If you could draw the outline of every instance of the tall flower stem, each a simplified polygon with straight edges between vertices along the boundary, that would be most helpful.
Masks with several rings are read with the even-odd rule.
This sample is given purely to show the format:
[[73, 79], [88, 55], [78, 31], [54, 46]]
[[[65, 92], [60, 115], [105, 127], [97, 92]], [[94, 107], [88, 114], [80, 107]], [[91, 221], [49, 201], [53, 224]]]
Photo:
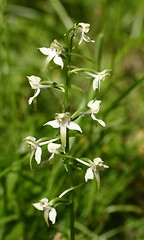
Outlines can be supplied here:
[[64, 107], [65, 112], [70, 110], [69, 101], [69, 85], [70, 87], [69, 79], [70, 81], [69, 76], [69, 72], [70, 68], [69, 67], [71, 60], [72, 45], [73, 37], [71, 37], [70, 41], [70, 45], [67, 55], [67, 60], [66, 73], [66, 77], [65, 92]]
[[[75, 240], [75, 236], [74, 221], [74, 195], [72, 190], [70, 193], [70, 240]], [[73, 179], [72, 174], [71, 167], [68, 161], [67, 160], [67, 164], [68, 174], [70, 187], [73, 187]]]
[[[72, 37], [70, 41], [70, 45], [67, 58], [69, 59], [67, 59], [66, 76], [65, 91], [64, 108], [64, 112], [70, 111], [69, 98], [69, 89], [70, 85], [69, 70], [70, 70], [69, 67], [71, 60], [72, 43], [73, 37]], [[75, 240], [75, 236], [74, 221], [74, 199], [73, 192], [74, 191], [70, 192], [70, 225], [70, 240]], [[73, 180], [71, 167], [70, 162], [70, 160], [66, 161], [66, 162], [68, 174], [69, 182], [70, 187], [73, 187]], [[66, 137], [67, 141], [66, 144], [66, 148], [65, 150], [67, 154], [69, 151], [69, 131], [67, 131], [67, 135]]]

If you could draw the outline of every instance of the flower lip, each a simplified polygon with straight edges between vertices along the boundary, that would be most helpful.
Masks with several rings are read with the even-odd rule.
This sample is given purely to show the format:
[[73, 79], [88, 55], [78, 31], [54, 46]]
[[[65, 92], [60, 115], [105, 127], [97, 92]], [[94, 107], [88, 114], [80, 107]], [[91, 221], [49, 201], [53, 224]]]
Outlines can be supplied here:
[[49, 143], [47, 147], [49, 152], [50, 154], [51, 152], [51, 157], [50, 155], [49, 160], [53, 159], [55, 154], [60, 154], [59, 149], [61, 148], [61, 144], [54, 143], [50, 142], [52, 143]]
[[48, 150], [51, 154], [52, 153], [58, 154], [60, 152], [56, 149], [59, 149], [61, 146], [61, 144], [52, 143], [52, 142], [48, 144]]

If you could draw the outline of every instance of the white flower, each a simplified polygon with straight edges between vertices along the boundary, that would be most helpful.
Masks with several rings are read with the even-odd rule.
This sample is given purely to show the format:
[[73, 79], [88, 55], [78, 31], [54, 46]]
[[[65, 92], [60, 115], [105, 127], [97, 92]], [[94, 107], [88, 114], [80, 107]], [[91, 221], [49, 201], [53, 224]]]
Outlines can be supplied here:
[[96, 89], [100, 90], [100, 81], [105, 80], [106, 76], [109, 75], [110, 75], [108, 70], [103, 70], [103, 71], [96, 74], [90, 73], [91, 72], [86, 72], [87, 75], [88, 73], [88, 75], [93, 77], [94, 78], [93, 83], [93, 88], [95, 92]]
[[70, 115], [67, 111], [66, 113], [62, 113], [56, 114], [55, 120], [51, 121], [48, 122], [43, 125], [49, 125], [53, 127], [54, 128], [60, 128], [60, 134], [61, 142], [63, 147], [66, 147], [66, 134], [67, 128], [71, 130], [77, 130], [81, 132], [82, 132], [82, 130], [78, 124], [71, 121], [70, 120]]
[[101, 124], [104, 128], [106, 126], [105, 122], [103, 120], [96, 118], [94, 114], [97, 114], [99, 112], [101, 101], [99, 100], [94, 100], [96, 101], [92, 100], [86, 105], [91, 109], [90, 113], [91, 111], [91, 115], [92, 119], [98, 122], [100, 123], [98, 124]]
[[35, 208], [41, 211], [44, 211], [44, 218], [47, 224], [48, 225], [49, 225], [48, 223], [48, 219], [53, 223], [51, 224], [55, 224], [57, 213], [54, 207], [53, 208], [53, 204], [51, 200], [50, 203], [47, 198], [43, 198], [37, 203], [32, 204]]
[[49, 88], [47, 87], [49, 86], [40, 84], [41, 78], [40, 78], [36, 76], [32, 75], [33, 76], [27, 76], [29, 83], [31, 87], [31, 88], [35, 90], [34, 96], [29, 98], [29, 102], [28, 100], [29, 105], [33, 102], [34, 98], [35, 98], [39, 95], [40, 91], [40, 88]]
[[103, 169], [108, 168], [110, 167], [104, 164], [103, 163], [102, 159], [98, 157], [97, 159], [96, 157], [93, 161], [92, 160], [90, 164], [89, 162], [89, 167], [86, 172], [85, 177], [85, 181], [87, 182], [90, 178], [91, 180], [95, 178], [94, 177], [96, 178], [98, 186], [98, 190], [100, 187], [100, 180], [99, 171], [101, 170], [105, 170]]
[[45, 61], [43, 70], [45, 69], [51, 60], [53, 60], [54, 63], [62, 67], [60, 68], [63, 68], [64, 64], [62, 58], [60, 56], [63, 50], [62, 46], [61, 46], [57, 40], [55, 40], [51, 43], [50, 48], [47, 48], [43, 47], [38, 49], [43, 53], [43, 54], [47, 56], [46, 60]]
[[58, 138], [52, 139], [53, 140], [43, 141], [45, 142], [41, 141], [40, 143], [40, 140], [36, 140], [36, 138], [32, 136], [28, 136], [24, 139], [27, 143], [29, 147], [30, 145], [30, 147], [32, 151], [30, 158], [30, 165], [32, 160], [32, 159], [35, 154], [35, 159], [38, 165], [39, 163], [40, 165], [41, 160], [42, 152], [41, 146], [51, 143], [58, 140]]
[[58, 150], [61, 146], [61, 144], [52, 143], [52, 142], [48, 144], [48, 150], [51, 154], [52, 153], [49, 159], [50, 161], [54, 156], [55, 154], [59, 154], [60, 152]]
[[29, 136], [27, 137], [23, 140], [27, 140], [26, 141], [30, 147], [32, 151], [30, 159], [30, 163], [33, 157], [33, 155], [35, 155], [35, 159], [38, 165], [39, 163], [40, 165], [41, 160], [42, 150], [39, 143], [37, 142], [35, 137]]
[[81, 44], [83, 40], [87, 42], [95, 42], [95, 41], [90, 39], [85, 33], [88, 33], [90, 25], [91, 24], [85, 23], [80, 22], [76, 27], [74, 34], [74, 38], [77, 38], [78, 39], [78, 43], [79, 45]]

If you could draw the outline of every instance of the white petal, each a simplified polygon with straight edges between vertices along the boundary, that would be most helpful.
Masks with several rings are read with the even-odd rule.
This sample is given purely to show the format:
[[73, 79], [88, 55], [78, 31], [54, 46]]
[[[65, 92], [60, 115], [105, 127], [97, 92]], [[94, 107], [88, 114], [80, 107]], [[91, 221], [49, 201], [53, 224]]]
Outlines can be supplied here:
[[56, 53], [53, 49], [47, 57], [44, 64], [43, 69], [44, 71], [45, 69], [51, 60], [55, 57]]
[[55, 154], [53, 153], [52, 153], [48, 160], [49, 161], [53, 159]]
[[91, 24], [87, 23], [79, 22], [81, 23], [77, 23], [79, 24], [77, 25], [81, 27], [83, 32], [87, 33], [89, 31], [90, 25]]
[[71, 121], [71, 122], [68, 123], [67, 128], [71, 130], [77, 130], [81, 132], [82, 132], [82, 130], [80, 126], [78, 124]]
[[99, 158], [96, 158], [92, 161], [97, 165], [99, 163], [103, 163], [102, 159], [98, 157]]
[[104, 168], [109, 168], [109, 166], [104, 164], [103, 165]]
[[94, 92], [95, 90], [100, 88], [100, 80], [97, 78], [96, 77], [93, 81], [93, 86]]
[[41, 211], [43, 211], [43, 207], [41, 203], [39, 202], [40, 203], [36, 203], [32, 204], [35, 208]]
[[83, 39], [83, 35], [82, 34], [80, 38], [79, 36], [78, 44], [80, 45], [82, 43]]
[[29, 104], [29, 105], [33, 102], [34, 98], [35, 98], [39, 95], [40, 91], [39, 87], [35, 92], [34, 96], [29, 98], [28, 102]]
[[33, 101], [34, 97], [30, 97], [28, 101], [28, 102], [30, 106]]
[[90, 39], [87, 35], [83, 34], [83, 40], [87, 42], [95, 42], [95, 41]]
[[59, 122], [57, 120], [53, 120], [51, 121], [50, 121], [44, 124], [44, 126], [47, 125], [49, 125], [54, 128], [59, 128], [60, 126]]
[[34, 145], [36, 141], [36, 138], [32, 136], [28, 136], [25, 138], [23, 139], [26, 140], [30, 145]]
[[91, 168], [88, 168], [85, 175], [85, 179], [86, 183], [90, 178], [91, 180], [95, 177], [94, 176], [93, 172]]
[[46, 88], [50, 88], [50, 86], [48, 85], [39, 84], [39, 88], [46, 89]]
[[40, 87], [38, 86], [41, 84], [39, 84], [41, 80], [42, 79], [36, 76], [32, 75], [33, 76], [27, 76], [29, 83], [32, 89], [36, 89]]
[[41, 147], [37, 147], [35, 154], [35, 159], [38, 165], [39, 163], [40, 165], [41, 159], [42, 151]]
[[52, 51], [52, 49], [51, 48], [47, 48], [43, 47], [38, 49], [45, 55], [49, 55]]
[[84, 72], [90, 76], [93, 76], [91, 77], [96, 78], [97, 76], [97, 74], [94, 74], [90, 72]]
[[62, 67], [60, 68], [63, 68], [64, 64], [61, 57], [57, 56], [55, 56], [53, 60], [55, 64], [56, 64]]
[[43, 198], [39, 201], [45, 204], [46, 206], [48, 203], [48, 199], [47, 198]]
[[44, 211], [44, 219], [47, 225], [49, 226], [48, 220], [49, 214], [49, 209], [45, 208]]
[[99, 119], [98, 119], [93, 115], [95, 114], [91, 114], [92, 119], [96, 121], [101, 125], [104, 127], [106, 126], [105, 122], [103, 120]]
[[60, 134], [62, 146], [65, 148], [66, 146], [66, 129], [67, 125], [65, 124], [60, 124]]
[[62, 144], [50, 143], [48, 145], [48, 150], [51, 154], [52, 153], [58, 154], [60, 152], [56, 149], [58, 149], [62, 146], [60, 145]]
[[31, 80], [33, 82], [38, 82], [42, 79], [41, 78], [33, 75], [29, 76], [27, 76], [28, 80]]
[[55, 209], [56, 208], [51, 208], [49, 212], [49, 219], [52, 223], [53, 225], [55, 223], [56, 219], [57, 213]]
[[88, 105], [89, 109], [90, 107], [93, 113], [97, 113], [99, 111], [100, 107], [101, 100], [100, 102], [100, 100], [93, 101], [95, 100], [90, 100], [92, 101], [88, 102], [87, 107]]

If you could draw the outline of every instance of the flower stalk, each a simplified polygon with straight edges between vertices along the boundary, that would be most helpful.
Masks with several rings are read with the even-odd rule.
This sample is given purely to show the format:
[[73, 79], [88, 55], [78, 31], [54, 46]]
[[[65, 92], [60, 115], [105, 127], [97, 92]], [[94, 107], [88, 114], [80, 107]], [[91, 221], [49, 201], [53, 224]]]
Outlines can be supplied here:
[[[70, 44], [68, 52], [67, 61], [66, 74], [65, 91], [64, 108], [64, 112], [70, 111], [69, 96], [70, 78], [69, 69], [70, 71], [69, 67], [71, 60], [72, 44], [73, 40], [73, 36], [71, 36], [70, 40]], [[70, 229], [70, 240], [75, 240], [75, 236], [74, 221], [74, 194], [72, 190], [69, 195], [70, 195]], [[66, 164], [67, 170], [68, 172], [69, 184], [72, 189], [73, 186], [73, 179], [72, 172], [69, 159], [67, 159]], [[69, 151], [69, 131], [67, 131], [66, 136], [66, 145], [65, 152], [68, 153]]]
[[[71, 114], [69, 95], [71, 84], [70, 80], [71, 74], [78, 74], [82, 71], [87, 78], [93, 78], [93, 82], [90, 91], [100, 90], [100, 84], [109, 74], [109, 70], [104, 70], [101, 72], [92, 71], [87, 68], [78, 68], [71, 65], [72, 52], [74, 48], [79, 46], [84, 41], [88, 43], [92, 43], [96, 41], [90, 39], [88, 35], [90, 24], [81, 22], [75, 25], [64, 35], [68, 37], [68, 43], [65, 48], [55, 39], [51, 44], [49, 48], [43, 47], [39, 48], [40, 52], [46, 56], [43, 69], [49, 67], [51, 60], [56, 65], [59, 70], [63, 71], [65, 79], [62, 85], [59, 84], [52, 81], [41, 81], [41, 78], [37, 76], [27, 76], [30, 86], [34, 91], [34, 95], [28, 99], [29, 105], [33, 103], [40, 93], [42, 89], [55, 88], [63, 92], [63, 100], [62, 111], [59, 113], [55, 113], [55, 119], [45, 123], [44, 126], [50, 126], [56, 129], [59, 129], [59, 134], [57, 138], [50, 139], [48, 138], [41, 138], [37, 140], [34, 136], [29, 136], [24, 139], [31, 149], [30, 162], [30, 167], [33, 157], [38, 165], [41, 163], [43, 154], [43, 146], [47, 144], [47, 151], [50, 156], [47, 161], [54, 160], [56, 156], [59, 160], [63, 159], [69, 184], [68, 188], [57, 197], [49, 201], [46, 197], [42, 198], [39, 202], [32, 204], [36, 209], [43, 212], [45, 222], [49, 227], [49, 221], [53, 224], [55, 224], [57, 216], [57, 212], [56, 207], [61, 204], [69, 204], [70, 219], [69, 221], [70, 231], [70, 240], [75, 240], [75, 230], [74, 223], [75, 219], [74, 210], [74, 192], [73, 190], [90, 180], [96, 179], [98, 188], [100, 188], [100, 176], [99, 172], [109, 167], [105, 165], [102, 159], [98, 157], [91, 160], [87, 157], [81, 158], [71, 155], [70, 142], [70, 137], [75, 136], [71, 131], [75, 130], [82, 133], [82, 130], [78, 123], [73, 122], [78, 118], [90, 115], [92, 121], [94, 120], [104, 127], [106, 126], [105, 122], [101, 119], [97, 118], [100, 109], [101, 101], [96, 99], [95, 96], [93, 100], [89, 99], [87, 104], [85, 101], [85, 106], [81, 107], [75, 112]], [[75, 187], [73, 176], [73, 167], [75, 163], [83, 166], [83, 168], [87, 168], [84, 175], [84, 181]], [[67, 202], [63, 197], [68, 194], [69, 198]], [[73, 53], [78, 57], [81, 55]], [[88, 60], [90, 59], [86, 58], [84, 59]], [[91, 96], [87, 96], [88, 99]]]

